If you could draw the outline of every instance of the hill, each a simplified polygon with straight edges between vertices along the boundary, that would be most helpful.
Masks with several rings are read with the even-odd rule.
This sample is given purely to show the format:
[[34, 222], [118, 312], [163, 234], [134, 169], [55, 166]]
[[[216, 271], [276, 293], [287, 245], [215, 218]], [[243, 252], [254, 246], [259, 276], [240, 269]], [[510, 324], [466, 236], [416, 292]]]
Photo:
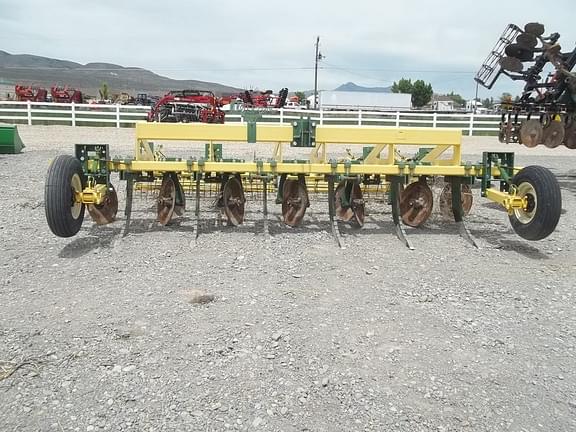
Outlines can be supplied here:
[[238, 93], [240, 89], [216, 83], [193, 80], [176, 80], [161, 76], [148, 70], [136, 67], [127, 67], [106, 63], [89, 63], [85, 65], [69, 61], [25, 54], [12, 54], [0, 50], [0, 83], [10, 85], [18, 84], [35, 85], [47, 88], [53, 85], [65, 85], [82, 90], [85, 94], [96, 95], [103, 82], [107, 83], [112, 93], [126, 92], [132, 94], [144, 92], [160, 96], [170, 90], [179, 89], [189, 89], [210, 90], [219, 95], [231, 93]]
[[368, 92], [374, 92], [391, 93], [391, 87], [366, 87], [360, 86], [352, 82], [347, 83], [343, 84], [336, 88], [335, 91], [347, 91]]

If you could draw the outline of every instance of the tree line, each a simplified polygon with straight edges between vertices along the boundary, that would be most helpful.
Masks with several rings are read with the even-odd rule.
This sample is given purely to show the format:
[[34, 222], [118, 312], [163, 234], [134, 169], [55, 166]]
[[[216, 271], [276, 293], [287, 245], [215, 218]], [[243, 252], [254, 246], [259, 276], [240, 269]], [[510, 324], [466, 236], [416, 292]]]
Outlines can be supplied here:
[[[411, 100], [413, 108], [422, 108], [431, 102], [434, 95], [433, 89], [431, 84], [419, 79], [413, 82], [411, 79], [401, 78], [398, 82], [394, 82], [391, 88], [392, 93], [398, 93], [411, 94]], [[482, 108], [493, 109], [498, 104], [508, 104], [518, 100], [518, 95], [514, 99], [511, 94], [504, 92], [496, 101], [493, 97], [481, 99], [478, 97], [477, 101], [482, 103]], [[451, 91], [450, 93], [437, 95], [448, 98], [453, 101], [456, 108], [462, 108], [466, 107], [466, 101], [461, 95]], [[301, 92], [294, 93], [299, 96], [301, 101], [305, 99], [305, 94]]]

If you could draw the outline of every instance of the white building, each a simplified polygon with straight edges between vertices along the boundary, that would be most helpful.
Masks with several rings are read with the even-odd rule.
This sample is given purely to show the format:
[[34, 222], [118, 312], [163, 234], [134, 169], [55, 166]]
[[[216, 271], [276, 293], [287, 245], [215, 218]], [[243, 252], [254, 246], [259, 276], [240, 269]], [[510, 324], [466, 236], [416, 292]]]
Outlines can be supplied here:
[[455, 107], [455, 105], [454, 101], [450, 98], [443, 96], [435, 96], [432, 105], [432, 109], [435, 111], [454, 111]]
[[466, 103], [466, 111], [473, 112], [475, 112], [484, 111], [482, 107], [483, 107], [483, 104], [479, 101], [472, 99], [473, 100], [468, 100]]

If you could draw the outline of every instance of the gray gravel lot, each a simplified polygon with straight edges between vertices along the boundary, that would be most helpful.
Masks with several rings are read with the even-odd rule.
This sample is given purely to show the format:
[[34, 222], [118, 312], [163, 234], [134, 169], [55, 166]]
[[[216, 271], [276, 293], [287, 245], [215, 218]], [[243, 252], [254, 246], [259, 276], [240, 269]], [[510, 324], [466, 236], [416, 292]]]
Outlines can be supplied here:
[[[291, 230], [280, 223], [280, 209], [271, 201], [270, 241], [262, 235], [261, 203], [248, 201], [245, 226], [234, 228], [214, 225], [214, 211], [204, 205], [202, 230], [196, 243], [192, 210], [169, 227], [156, 225], [153, 199], [138, 201], [131, 233], [122, 238], [123, 219], [104, 227], [96, 227], [87, 216], [80, 234], [70, 239], [56, 238], [49, 230], [44, 217], [43, 186], [49, 160], [58, 154], [73, 152], [73, 143], [111, 143], [112, 154], [130, 155], [134, 136], [131, 129], [19, 126], [26, 148], [21, 155], [0, 155], [0, 179], [3, 207], [0, 217], [0, 376], [14, 372], [0, 382], [0, 431], [211, 431], [230, 430], [309, 431], [576, 431], [576, 297], [573, 290], [576, 271], [576, 152], [565, 149], [526, 148], [499, 144], [495, 138], [464, 138], [465, 159], [477, 160], [482, 150], [518, 151], [518, 164], [540, 164], [551, 168], [561, 181], [564, 212], [556, 232], [541, 242], [528, 242], [513, 234], [505, 213], [475, 193], [475, 202], [467, 223], [481, 248], [475, 249], [459, 236], [455, 226], [435, 214], [424, 228], [407, 230], [416, 251], [407, 250], [394, 234], [390, 208], [376, 200], [368, 203], [367, 224], [359, 231], [340, 225], [345, 249], [337, 249], [329, 229], [326, 198], [314, 199], [302, 227]], [[125, 186], [116, 180], [123, 208]], [[239, 152], [250, 154], [253, 148], [239, 147]]]

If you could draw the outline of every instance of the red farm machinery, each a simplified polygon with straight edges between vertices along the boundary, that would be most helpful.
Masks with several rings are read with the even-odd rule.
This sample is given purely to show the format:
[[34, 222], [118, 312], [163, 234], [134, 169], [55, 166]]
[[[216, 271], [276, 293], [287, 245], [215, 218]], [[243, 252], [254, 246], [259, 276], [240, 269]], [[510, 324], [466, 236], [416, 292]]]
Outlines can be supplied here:
[[16, 85], [15, 90], [16, 100], [19, 101], [45, 102], [47, 98], [47, 90], [43, 88], [37, 87], [20, 85]]
[[63, 103], [83, 103], [83, 97], [81, 91], [73, 89], [66, 87], [52, 86], [51, 91], [52, 102]]
[[153, 107], [148, 115], [148, 121], [153, 122], [190, 123], [196, 122], [207, 123], [224, 123], [225, 114], [220, 108], [220, 103], [213, 92], [201, 90], [180, 90], [176, 91], [171, 91], [160, 99]]
[[288, 88], [282, 88], [277, 95], [273, 94], [272, 90], [270, 90], [259, 92], [248, 90], [245, 91], [239, 95], [243, 102], [245, 108], [282, 108], [286, 103], [288, 95]]

